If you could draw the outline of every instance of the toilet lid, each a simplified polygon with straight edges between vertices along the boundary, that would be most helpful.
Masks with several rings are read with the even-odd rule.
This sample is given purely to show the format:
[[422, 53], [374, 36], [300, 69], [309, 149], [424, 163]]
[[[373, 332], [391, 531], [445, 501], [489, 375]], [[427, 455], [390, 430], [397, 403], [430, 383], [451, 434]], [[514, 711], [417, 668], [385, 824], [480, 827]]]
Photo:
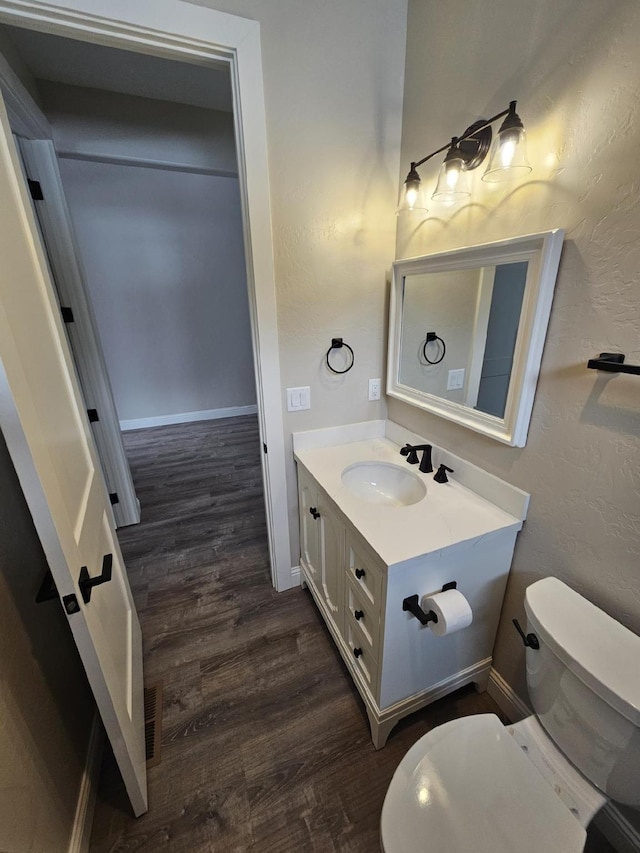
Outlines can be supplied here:
[[440, 726], [423, 736], [407, 753], [396, 770], [385, 798], [381, 819], [381, 840], [384, 853], [419, 853], [423, 851], [445, 851], [449, 853], [576, 853], [583, 850], [587, 833], [525, 755], [495, 715], [487, 714], [460, 718]]

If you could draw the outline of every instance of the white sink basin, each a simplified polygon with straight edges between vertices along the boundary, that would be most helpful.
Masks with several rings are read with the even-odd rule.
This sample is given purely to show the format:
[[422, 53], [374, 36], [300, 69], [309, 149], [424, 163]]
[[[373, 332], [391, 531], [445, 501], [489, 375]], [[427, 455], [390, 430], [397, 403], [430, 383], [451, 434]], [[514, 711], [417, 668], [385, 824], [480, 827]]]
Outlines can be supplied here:
[[400, 507], [413, 505], [421, 500], [426, 494], [426, 488], [422, 480], [411, 471], [391, 463], [368, 461], [353, 464], [344, 469], [341, 477], [343, 485], [357, 497], [369, 503], [383, 505]]

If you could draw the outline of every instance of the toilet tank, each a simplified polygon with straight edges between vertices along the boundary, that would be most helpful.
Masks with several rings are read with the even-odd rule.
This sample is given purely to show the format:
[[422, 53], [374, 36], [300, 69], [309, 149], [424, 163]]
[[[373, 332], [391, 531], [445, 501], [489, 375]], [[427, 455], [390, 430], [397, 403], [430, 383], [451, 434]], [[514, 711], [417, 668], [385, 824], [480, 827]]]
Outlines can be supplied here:
[[556, 578], [545, 578], [528, 587], [525, 596], [528, 632], [533, 632], [539, 639], [539, 651], [527, 647], [526, 658], [528, 688], [533, 707], [543, 727], [561, 750], [578, 769], [609, 798], [640, 809], [640, 638]]

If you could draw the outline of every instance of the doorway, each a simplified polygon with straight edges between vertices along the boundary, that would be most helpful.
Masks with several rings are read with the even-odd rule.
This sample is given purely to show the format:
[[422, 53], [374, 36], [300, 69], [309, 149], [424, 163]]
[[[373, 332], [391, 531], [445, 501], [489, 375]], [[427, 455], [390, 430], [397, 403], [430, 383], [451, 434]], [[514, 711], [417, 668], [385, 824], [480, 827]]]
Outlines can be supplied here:
[[101, 3], [77, 3], [73, 15], [53, 11], [44, 4], [30, 3], [28, 12], [0, 8], [0, 19], [8, 24], [44, 30], [50, 33], [127, 49], [139, 55], [157, 56], [208, 67], [224, 64], [229, 70], [234, 108], [234, 125], [238, 156], [238, 167], [255, 375], [260, 433], [270, 558], [274, 586], [280, 591], [292, 586], [284, 462], [284, 455], [272, 253], [270, 235], [266, 148], [258, 26], [253, 22], [168, 0], [143, 11], [130, 10], [126, 29], [108, 20], [109, 3], [102, 4], [105, 18], [86, 13], [84, 6], [90, 6], [93, 13]]
[[[33, 192], [33, 207], [39, 221], [98, 451], [118, 527], [139, 522], [139, 510], [123, 446], [119, 454], [112, 452], [121, 441], [120, 431], [253, 414], [257, 412], [229, 68], [202, 68], [166, 60], [13, 27], [0, 27], [0, 44], [22, 69], [50, 128], [51, 141], [17, 139]], [[107, 388], [109, 399], [100, 399], [100, 388]]]

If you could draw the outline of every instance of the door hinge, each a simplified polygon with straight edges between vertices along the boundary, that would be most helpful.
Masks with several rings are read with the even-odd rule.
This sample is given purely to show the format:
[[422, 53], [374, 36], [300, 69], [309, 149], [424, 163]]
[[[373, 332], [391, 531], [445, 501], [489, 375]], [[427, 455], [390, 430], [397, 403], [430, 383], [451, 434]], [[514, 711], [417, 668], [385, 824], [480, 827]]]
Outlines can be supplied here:
[[44, 198], [40, 182], [31, 179], [27, 179], [30, 193], [33, 200], [43, 200]]
[[72, 308], [67, 306], [61, 306], [60, 310], [62, 318], [64, 323], [74, 323], [74, 316]]
[[90, 408], [92, 409], [87, 409], [87, 413], [89, 422], [91, 423], [98, 422], [99, 420], [98, 411], [94, 408]]
[[263, 442], [263, 450], [266, 455], [268, 451], [267, 448], [267, 444]]
[[117, 492], [112, 492], [114, 493], [109, 493], [109, 498], [111, 505], [115, 505], [115, 504], [119, 503], [119, 497]]

